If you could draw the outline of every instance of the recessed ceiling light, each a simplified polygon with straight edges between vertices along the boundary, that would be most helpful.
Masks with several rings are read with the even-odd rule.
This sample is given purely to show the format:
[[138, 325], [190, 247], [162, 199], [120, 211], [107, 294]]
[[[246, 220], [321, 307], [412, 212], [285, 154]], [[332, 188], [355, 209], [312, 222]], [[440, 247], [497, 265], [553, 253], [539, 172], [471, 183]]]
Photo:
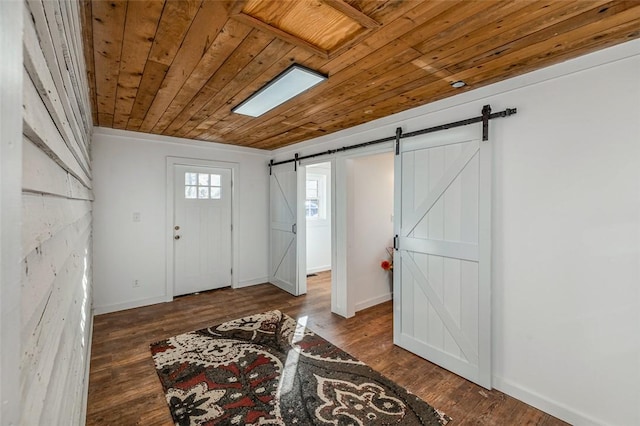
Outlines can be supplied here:
[[466, 84], [464, 81], [460, 80], [456, 81], [449, 84], [454, 88], [460, 88], [466, 86]]
[[298, 95], [327, 79], [327, 76], [296, 64], [294, 64], [240, 104], [231, 110], [232, 112], [253, 117], [257, 117], [280, 105]]

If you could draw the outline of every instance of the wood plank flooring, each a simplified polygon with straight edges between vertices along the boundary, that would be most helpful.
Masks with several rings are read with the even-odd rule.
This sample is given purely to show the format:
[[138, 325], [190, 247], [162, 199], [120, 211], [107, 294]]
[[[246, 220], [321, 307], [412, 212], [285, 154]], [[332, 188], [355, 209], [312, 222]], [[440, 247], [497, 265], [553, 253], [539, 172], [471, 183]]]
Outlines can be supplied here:
[[264, 284], [236, 290], [230, 288], [181, 297], [172, 302], [96, 316], [94, 324], [87, 418], [87, 425], [171, 425], [172, 421], [149, 350], [150, 343], [175, 335], [258, 312], [278, 309], [295, 318], [307, 316], [307, 327], [366, 363], [453, 418], [451, 425], [565, 425], [566, 423], [495, 390], [487, 391], [392, 344], [392, 302], [387, 302], [359, 312], [353, 318], [345, 319], [330, 312], [330, 272], [324, 272], [308, 279], [308, 295], [294, 297], [268, 284]]

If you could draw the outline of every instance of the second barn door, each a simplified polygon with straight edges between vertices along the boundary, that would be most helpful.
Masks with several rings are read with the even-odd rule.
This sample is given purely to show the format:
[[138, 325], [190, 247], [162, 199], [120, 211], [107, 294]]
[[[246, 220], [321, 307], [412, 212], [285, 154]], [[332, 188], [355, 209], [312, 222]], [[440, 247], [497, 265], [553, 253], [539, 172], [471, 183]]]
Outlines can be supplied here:
[[486, 388], [491, 388], [490, 277], [491, 252], [490, 243], [491, 211], [491, 144], [479, 140], [480, 127], [473, 125], [431, 134], [402, 139], [395, 164], [395, 227], [397, 246], [394, 265], [394, 343]]
[[298, 228], [299, 216], [305, 212], [298, 205], [299, 198], [297, 193], [305, 187], [298, 182], [304, 174], [297, 171], [291, 163], [279, 166], [274, 166], [271, 171], [270, 182], [270, 260], [269, 281], [278, 287], [296, 296], [306, 292], [306, 271], [304, 257], [299, 251], [305, 247], [300, 246], [300, 236], [304, 231], [304, 220], [300, 220], [302, 226]]

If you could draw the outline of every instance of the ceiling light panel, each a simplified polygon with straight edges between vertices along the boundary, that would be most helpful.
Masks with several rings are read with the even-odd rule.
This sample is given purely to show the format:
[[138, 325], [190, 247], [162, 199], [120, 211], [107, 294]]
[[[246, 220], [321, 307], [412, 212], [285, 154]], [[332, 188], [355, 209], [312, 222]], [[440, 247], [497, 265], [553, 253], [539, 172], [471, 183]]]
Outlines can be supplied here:
[[306, 91], [327, 79], [327, 77], [314, 71], [298, 65], [293, 65], [286, 70], [232, 110], [232, 112], [253, 117], [257, 117], [280, 105]]

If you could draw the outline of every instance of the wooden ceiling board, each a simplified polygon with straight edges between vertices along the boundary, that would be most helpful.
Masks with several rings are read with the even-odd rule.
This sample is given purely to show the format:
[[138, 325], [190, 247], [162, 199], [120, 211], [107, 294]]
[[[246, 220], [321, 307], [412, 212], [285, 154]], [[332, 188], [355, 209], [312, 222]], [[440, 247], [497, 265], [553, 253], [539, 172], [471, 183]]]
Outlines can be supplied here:
[[[450, 13], [454, 13], [457, 21], [455, 24], [446, 26], [427, 38], [416, 38], [410, 39], [407, 35], [401, 38], [415, 49], [424, 54], [432, 54], [441, 46], [453, 40], [463, 39], [466, 45], [472, 44], [468, 41], [470, 35], [475, 31], [480, 31], [486, 34], [492, 31], [496, 27], [500, 28], [505, 26], [512, 17], [520, 17], [525, 16], [532, 8], [541, 7], [540, 2], [530, 1], [502, 1], [491, 4], [487, 4], [482, 14], [478, 13], [472, 13], [468, 14], [463, 17], [457, 15], [455, 10], [450, 10], [441, 16], [441, 19], [447, 19], [451, 16]], [[543, 2], [543, 6], [548, 6], [550, 2]]]
[[[315, 55], [311, 55], [302, 53], [306, 49], [300, 48], [296, 48], [290, 58], [294, 60], [287, 63], [282, 63], [280, 68], [273, 68], [269, 70], [264, 74], [264, 78], [271, 76], [270, 78], [258, 80], [244, 90], [247, 95], [243, 98], [238, 98], [236, 103], [221, 106], [216, 116], [220, 120], [216, 123], [215, 128], [212, 132], [208, 131], [206, 133], [210, 135], [215, 135], [216, 140], [222, 140], [219, 135], [224, 135], [233, 131], [243, 125], [252, 123], [255, 119], [251, 117], [237, 114], [230, 114], [229, 112], [232, 107], [238, 104], [248, 96], [273, 79], [291, 64], [291, 62], [301, 64], [313, 69], [319, 69], [322, 64], [327, 60]], [[224, 117], [220, 118], [221, 114]], [[208, 139], [212, 141], [215, 139]]]
[[164, 64], [149, 60], [147, 60], [145, 66], [141, 80], [127, 125], [127, 130], [137, 131], [142, 123], [147, 111], [162, 83], [169, 67]]
[[[357, 62], [357, 66], [353, 64], [335, 73], [329, 72], [331, 79], [299, 96], [300, 102], [295, 105], [284, 104], [273, 110], [287, 117], [288, 117], [312, 107], [320, 103], [327, 96], [331, 96], [330, 93], [334, 88], [351, 79], [356, 79], [368, 70], [370, 70], [383, 62], [390, 60], [398, 54], [406, 50], [408, 46], [397, 40], [385, 46], [383, 49], [371, 53]], [[240, 132], [254, 131], [254, 129], [260, 127], [269, 126], [278, 118], [265, 115], [256, 119], [242, 121], [247, 124], [242, 126]]]
[[[457, 38], [451, 37], [444, 40], [444, 44], [430, 46], [425, 43], [418, 44], [413, 47], [425, 53], [424, 60], [435, 67], [443, 67], [437, 62], [446, 59], [448, 64], [457, 62], [469, 57], [479, 51], [488, 51], [496, 47], [501, 46], [510, 41], [540, 30], [552, 24], [562, 17], [566, 19], [585, 10], [584, 2], [580, 5], [573, 3], [561, 2], [550, 0], [546, 1], [526, 2], [524, 8], [506, 15], [489, 25], [477, 28]], [[532, 24], [523, 27], [524, 18]], [[593, 1], [594, 6], [598, 6], [597, 2]], [[598, 2], [604, 4], [609, 0]]]
[[235, 20], [228, 19], [225, 25], [205, 54], [200, 59], [200, 60], [181, 88], [152, 131], [154, 133], [163, 133], [179, 113], [183, 110], [185, 105], [205, 86], [210, 79], [251, 32], [251, 27]]
[[406, 75], [415, 71], [415, 67], [408, 65], [421, 54], [415, 50], [397, 41], [387, 46], [398, 49], [394, 56], [385, 56], [384, 60], [380, 62], [380, 57], [366, 58], [362, 62], [368, 65], [351, 78], [345, 78], [342, 82], [331, 89], [326, 90], [314, 98], [314, 103], [308, 108], [293, 115], [288, 115], [288, 120], [294, 123], [303, 123], [311, 117], [315, 120], [322, 120], [322, 114], [335, 112], [334, 108], [341, 106], [363, 93], [373, 90], [380, 90], [381, 85], [390, 80], [396, 81]]
[[[156, 34], [154, 38], [153, 45], [148, 57], [148, 60], [170, 66], [181, 45], [184, 38], [202, 4], [202, 0], [172, 0], [166, 2]], [[100, 3], [100, 0], [95, 0], [94, 4]]]
[[[84, 37], [93, 119], [96, 125], [268, 149], [273, 149], [353, 126], [544, 67], [612, 45], [640, 37], [640, 1], [565, 0], [435, 0], [413, 1], [387, 0], [314, 0], [292, 1], [258, 0], [213, 2], [198, 0], [142, 0], [82, 1]], [[294, 62], [329, 75], [328, 80], [257, 118], [231, 113], [232, 109]], [[454, 90], [449, 84], [462, 78], [469, 86]], [[264, 19], [258, 26], [236, 17], [245, 15], [252, 19]], [[269, 25], [284, 27], [276, 32]]]
[[[519, 31], [516, 39], [510, 42], [506, 42], [468, 60], [458, 60], [447, 68], [453, 72], [460, 72], [477, 67], [491, 60], [497, 56], [503, 57], [512, 52], [522, 51], [521, 55], [526, 55], [526, 52], [538, 46], [544, 50], [544, 46], [555, 46], [548, 41], [555, 38], [562, 42], [586, 38], [595, 33], [590, 31], [598, 31], [615, 26], [630, 19], [637, 19], [640, 14], [640, 2], [631, 1], [629, 2], [611, 2], [576, 14], [565, 15], [566, 19], [553, 22], [553, 24], [531, 33]], [[570, 32], [586, 27], [590, 28], [586, 31]]]
[[[220, 105], [224, 105], [226, 100], [231, 98], [259, 76], [265, 68], [269, 67], [284, 57], [289, 55], [293, 48], [285, 42], [279, 39], [274, 39], [246, 66], [241, 71], [236, 74], [235, 78], [214, 96], [190, 120], [196, 126], [184, 126], [183, 130], [188, 138], [193, 137], [207, 130], [210, 126], [207, 119], [219, 109]], [[253, 65], [256, 61], [260, 66]], [[238, 102], [242, 102], [241, 98]]]
[[[170, 66], [178, 52], [196, 14], [199, 10], [202, 3], [202, 0], [172, 0], [166, 2], [154, 37], [152, 46], [147, 58], [141, 81], [127, 126], [128, 130], [139, 131], [148, 111], [164, 81]], [[94, 0], [94, 4], [100, 4], [100, 0]], [[145, 0], [140, 3], [145, 3]]]
[[126, 129], [128, 121], [144, 71], [146, 60], [150, 51], [164, 5], [164, 0], [155, 0], [146, 2], [130, 2], [127, 7], [120, 65], [117, 87], [113, 123], [113, 127], [119, 129]]
[[302, 124], [310, 118], [319, 123], [334, 118], [340, 114], [335, 111], [340, 108], [347, 108], [365, 99], [367, 100], [379, 93], [384, 93], [393, 88], [411, 82], [420, 82], [416, 84], [424, 84], [426, 80], [430, 81], [437, 79], [410, 65], [412, 61], [418, 54], [414, 49], [408, 48], [402, 54], [397, 56], [391, 61], [382, 64], [365, 73], [363, 77], [371, 76], [362, 83], [354, 83], [354, 80], [349, 80], [334, 90], [333, 96], [326, 98], [310, 109], [287, 118], [287, 122], [294, 126]]
[[[384, 84], [390, 82], [394, 84], [399, 84], [404, 76], [415, 71], [415, 67], [410, 65], [412, 60], [421, 54], [412, 48], [408, 48], [401, 42], [397, 41], [387, 46], [396, 48], [398, 53], [390, 58], [386, 55], [382, 56], [373, 53], [362, 60], [363, 69], [352, 67], [343, 71], [341, 80], [337, 78], [331, 88], [326, 88], [318, 95], [309, 94], [313, 102], [308, 105], [309, 107], [299, 111], [288, 111], [282, 115], [282, 120], [288, 122], [293, 125], [305, 123], [311, 119], [315, 122], [321, 122], [326, 116], [335, 114], [337, 108], [343, 109], [356, 102], [365, 93], [367, 98], [373, 92], [384, 90]], [[259, 126], [236, 133], [250, 144], [268, 135], [269, 129], [273, 126], [274, 122], [266, 122]], [[426, 73], [420, 72], [421, 76]]]
[[222, 65], [209, 79], [203, 87], [177, 116], [166, 129], [166, 133], [175, 136], [182, 136], [181, 129], [208, 101], [211, 97], [224, 88], [234, 77], [241, 70], [261, 51], [273, 40], [273, 36], [254, 29], [239, 45]]
[[[283, 70], [295, 63], [308, 63], [313, 54], [303, 48], [295, 47], [258, 76], [253, 81], [249, 83], [233, 96], [227, 99], [225, 103], [217, 105], [217, 109], [202, 123], [208, 126], [201, 136], [204, 140], [214, 140], [218, 137], [218, 133], [222, 133], [230, 121], [229, 111], [231, 107], [240, 103], [254, 92], [254, 87], [262, 87], [279, 75]], [[216, 133], [208, 133], [211, 128]]]
[[92, 3], [92, 29], [94, 45], [93, 50], [95, 69], [96, 92], [97, 96], [96, 101], [97, 106], [98, 124], [105, 127], [112, 127], [116, 96], [119, 68], [126, 14], [128, 3], [123, 1], [98, 2]]
[[187, 79], [198, 64], [203, 55], [212, 45], [225, 24], [230, 6], [231, 1], [205, 1], [201, 5], [190, 26], [181, 45], [172, 62], [167, 72], [165, 82], [158, 91], [140, 127], [140, 131], [148, 133], [156, 124], [180, 90]]

